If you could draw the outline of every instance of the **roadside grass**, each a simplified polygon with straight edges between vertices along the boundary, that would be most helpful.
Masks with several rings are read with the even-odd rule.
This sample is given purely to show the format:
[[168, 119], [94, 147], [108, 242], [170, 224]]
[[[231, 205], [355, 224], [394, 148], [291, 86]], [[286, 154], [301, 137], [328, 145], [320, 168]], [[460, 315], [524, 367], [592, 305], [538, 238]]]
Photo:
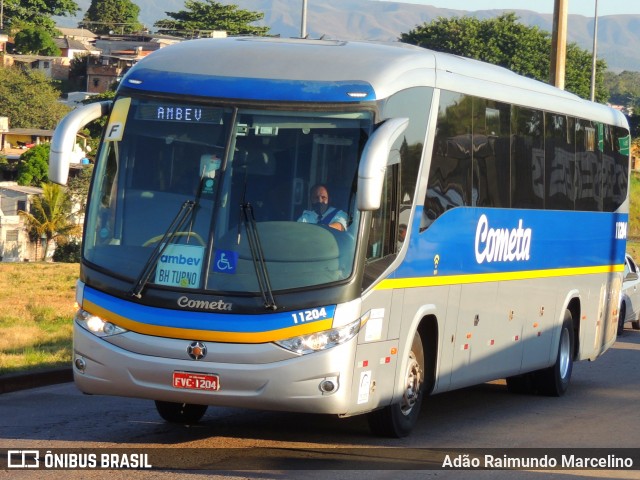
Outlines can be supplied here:
[[629, 202], [630, 200], [629, 217], [628, 234], [627, 251], [636, 261], [640, 261], [640, 172], [632, 172], [630, 180], [630, 189]]
[[22, 371], [70, 365], [72, 350], [72, 318], [75, 311], [75, 286], [79, 271], [79, 264], [32, 262], [27, 263], [0, 263], [0, 375]]
[[627, 246], [626, 251], [635, 259], [639, 259], [636, 261], [640, 261], [640, 241], [636, 240], [630, 240], [627, 242]]

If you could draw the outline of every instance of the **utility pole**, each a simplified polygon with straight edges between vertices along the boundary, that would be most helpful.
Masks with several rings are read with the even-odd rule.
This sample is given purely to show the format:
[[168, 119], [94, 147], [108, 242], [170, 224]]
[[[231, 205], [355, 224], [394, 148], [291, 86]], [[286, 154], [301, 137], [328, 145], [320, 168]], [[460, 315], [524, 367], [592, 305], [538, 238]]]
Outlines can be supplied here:
[[301, 27], [301, 29], [300, 37], [304, 39], [307, 35], [306, 31], [307, 15], [307, 0], [303, 0], [302, 3]]
[[567, 28], [568, 0], [554, 0], [554, 14], [553, 21], [552, 44], [550, 71], [550, 83], [559, 88], [564, 89], [565, 81], [566, 54]]
[[595, 0], [594, 26], [593, 40], [592, 63], [591, 82], [590, 97], [591, 101], [595, 101], [595, 91], [596, 77], [597, 55], [597, 43], [598, 21], [598, 0]]

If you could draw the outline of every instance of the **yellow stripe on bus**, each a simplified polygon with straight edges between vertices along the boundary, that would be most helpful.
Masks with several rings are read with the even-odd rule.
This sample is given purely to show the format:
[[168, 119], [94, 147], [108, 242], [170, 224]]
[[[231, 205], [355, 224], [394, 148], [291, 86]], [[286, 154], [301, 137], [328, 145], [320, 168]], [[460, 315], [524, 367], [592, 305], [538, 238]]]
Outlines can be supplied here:
[[419, 277], [392, 279], [385, 279], [375, 286], [375, 290], [382, 290], [436, 286], [477, 283], [545, 278], [580, 275], [585, 275], [620, 272], [624, 270], [624, 265], [607, 265], [603, 266], [581, 267], [555, 269], [479, 274], [436, 276], [428, 277]]
[[89, 301], [85, 301], [84, 310], [122, 328], [141, 334], [178, 339], [211, 341], [227, 343], [266, 343], [302, 335], [309, 334], [332, 329], [333, 318], [316, 321], [279, 329], [261, 332], [236, 332], [190, 329], [153, 325], [138, 322], [116, 314]]

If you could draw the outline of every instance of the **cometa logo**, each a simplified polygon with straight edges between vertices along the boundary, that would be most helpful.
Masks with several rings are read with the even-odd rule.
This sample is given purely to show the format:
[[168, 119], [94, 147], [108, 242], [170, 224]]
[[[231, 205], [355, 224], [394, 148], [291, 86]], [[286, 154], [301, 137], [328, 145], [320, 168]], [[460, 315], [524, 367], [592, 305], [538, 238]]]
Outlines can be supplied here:
[[517, 228], [494, 228], [490, 227], [487, 216], [483, 214], [478, 221], [475, 238], [475, 256], [478, 264], [496, 262], [528, 261], [530, 258], [530, 252], [532, 233], [531, 228], [523, 228], [523, 220], [519, 219]]
[[178, 306], [184, 308], [191, 308], [204, 310], [225, 311], [232, 311], [232, 304], [223, 302], [222, 300], [212, 301], [197, 300], [191, 299], [185, 296], [181, 296], [177, 301]]

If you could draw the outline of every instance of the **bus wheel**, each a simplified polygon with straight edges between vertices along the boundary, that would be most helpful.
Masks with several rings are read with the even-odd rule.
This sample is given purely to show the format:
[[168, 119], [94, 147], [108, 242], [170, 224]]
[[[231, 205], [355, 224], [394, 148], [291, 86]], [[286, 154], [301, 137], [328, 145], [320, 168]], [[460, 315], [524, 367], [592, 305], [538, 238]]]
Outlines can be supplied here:
[[618, 319], [617, 334], [618, 336], [622, 334], [624, 330], [625, 317], [626, 317], [625, 303], [623, 301], [620, 307]]
[[574, 332], [571, 312], [566, 310], [562, 327], [555, 365], [546, 369], [534, 372], [534, 379], [540, 393], [551, 396], [562, 396], [568, 388], [572, 372], [573, 362], [574, 340]]
[[155, 401], [156, 408], [160, 416], [166, 421], [170, 423], [189, 424], [195, 424], [202, 418], [208, 408], [207, 405], [190, 404], [160, 401]]
[[377, 435], [400, 438], [408, 435], [417, 422], [424, 393], [424, 355], [423, 346], [420, 334], [416, 331], [412, 344], [411, 350], [408, 355], [407, 368], [404, 377], [404, 393], [399, 402], [367, 414], [369, 426], [372, 432]]

